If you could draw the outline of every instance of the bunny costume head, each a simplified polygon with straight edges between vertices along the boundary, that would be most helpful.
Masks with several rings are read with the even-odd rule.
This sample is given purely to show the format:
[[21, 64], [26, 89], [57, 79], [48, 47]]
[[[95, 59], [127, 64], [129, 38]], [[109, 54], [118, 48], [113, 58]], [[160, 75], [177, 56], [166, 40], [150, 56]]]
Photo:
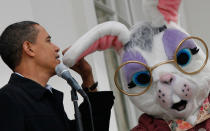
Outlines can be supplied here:
[[[98, 25], [81, 37], [68, 51], [63, 58], [64, 64], [72, 66], [81, 58], [97, 50], [104, 50], [111, 47], [114, 47], [120, 56], [122, 64], [117, 70], [115, 74], [115, 81], [116, 85], [121, 92], [129, 96], [132, 102], [141, 110], [146, 113], [159, 118], [162, 118], [167, 121], [175, 119], [182, 119], [187, 121], [192, 124], [196, 124], [197, 117], [200, 107], [205, 99], [208, 97], [210, 88], [210, 66], [207, 62], [208, 58], [208, 49], [204, 41], [197, 37], [191, 37], [186, 31], [176, 24], [178, 19], [178, 9], [180, 4], [180, 0], [145, 0], [143, 6], [150, 19], [150, 22], [140, 22], [139, 24], [135, 25], [129, 30], [121, 23], [112, 21], [103, 23]], [[120, 79], [123, 80], [123, 85], [117, 81]]]

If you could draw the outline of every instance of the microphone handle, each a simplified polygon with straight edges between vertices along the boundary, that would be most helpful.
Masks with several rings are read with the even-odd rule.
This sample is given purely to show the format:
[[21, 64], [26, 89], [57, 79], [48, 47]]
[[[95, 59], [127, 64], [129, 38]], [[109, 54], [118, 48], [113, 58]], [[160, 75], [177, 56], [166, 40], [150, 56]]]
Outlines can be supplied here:
[[[94, 127], [93, 118], [92, 108], [91, 104], [87, 95], [75, 79], [71, 76], [70, 72], [63, 72], [62, 74], [64, 75], [62, 76], [73, 89], [72, 90], [72, 97], [74, 97], [77, 95], [74, 92], [73, 94], [73, 90], [76, 90], [83, 98], [87, 100], [89, 106], [89, 110], [90, 114], [91, 122], [92, 131], [94, 131]], [[79, 117], [80, 117], [80, 115], [78, 116], [77, 117], [78, 119], [77, 121], [79, 130], [82, 131], [83, 131], [81, 124], [81, 120], [79, 120], [80, 118], [78, 118]], [[73, 98], [74, 100], [74, 104], [76, 108], [77, 104], [75, 100], [75, 99], [79, 99], [77, 98]], [[78, 109], [75, 109], [75, 115], [78, 114], [76, 115], [80, 114], [78, 112]], [[74, 117], [76, 118], [76, 116]]]
[[69, 72], [67, 72], [69, 77], [65, 77], [65, 73], [63, 73], [64, 76], [62, 77], [66, 78], [67, 83], [79, 93], [82, 97], [87, 98], [88, 96], [87, 95], [78, 83], [71, 75]]

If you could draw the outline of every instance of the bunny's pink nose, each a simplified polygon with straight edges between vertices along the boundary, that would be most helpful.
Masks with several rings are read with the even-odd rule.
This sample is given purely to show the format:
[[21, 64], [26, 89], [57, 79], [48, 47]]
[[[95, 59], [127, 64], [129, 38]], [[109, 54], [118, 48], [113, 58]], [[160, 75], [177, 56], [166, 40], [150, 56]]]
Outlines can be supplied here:
[[169, 73], [165, 73], [160, 76], [160, 81], [161, 83], [170, 85], [173, 81], [175, 77], [173, 74]]

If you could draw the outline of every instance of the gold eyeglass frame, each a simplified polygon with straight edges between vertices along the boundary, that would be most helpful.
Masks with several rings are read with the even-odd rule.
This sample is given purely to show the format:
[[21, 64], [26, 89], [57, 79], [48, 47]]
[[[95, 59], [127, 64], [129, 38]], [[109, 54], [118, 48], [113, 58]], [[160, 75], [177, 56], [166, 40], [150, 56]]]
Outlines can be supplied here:
[[[114, 80], [115, 84], [119, 91], [120, 91], [124, 94], [130, 96], [138, 96], [144, 94], [151, 86], [153, 78], [152, 77], [152, 71], [159, 66], [164, 65], [162, 64], [175, 63], [176, 66], [178, 70], [185, 74], [191, 75], [195, 74], [199, 72], [204, 68], [207, 63], [208, 59], [208, 49], [207, 45], [201, 38], [193, 36], [189, 36], [191, 37], [188, 37], [182, 40], [177, 47], [174, 54], [174, 58], [171, 60], [165, 61], [155, 65], [151, 67], [150, 67], [147, 65], [141, 62], [137, 61], [128, 61], [120, 65], [116, 70], [114, 76]], [[139, 93], [133, 93], [135, 94], [128, 93], [122, 89], [121, 90], [120, 85], [117, 81], [118, 77], [117, 78], [119, 70], [125, 65], [130, 63], [135, 63], [143, 65], [149, 72], [149, 73], [151, 77], [149, 85], [141, 92]], [[204, 46], [206, 50], [206, 58], [203, 64], [199, 70], [192, 72], [187, 72], [182, 69], [177, 63], [177, 59], [176, 55], [178, 52], [181, 46], [184, 42], [185, 41], [189, 39], [196, 39], [200, 41], [201, 41], [201, 42]]]

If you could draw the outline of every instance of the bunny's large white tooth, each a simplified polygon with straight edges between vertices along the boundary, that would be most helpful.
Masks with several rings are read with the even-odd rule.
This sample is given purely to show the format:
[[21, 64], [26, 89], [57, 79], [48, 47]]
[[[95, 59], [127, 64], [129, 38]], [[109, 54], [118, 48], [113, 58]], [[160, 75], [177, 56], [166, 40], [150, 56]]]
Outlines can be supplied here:
[[173, 103], [177, 103], [181, 101], [180, 97], [175, 94], [173, 94], [172, 99]]

